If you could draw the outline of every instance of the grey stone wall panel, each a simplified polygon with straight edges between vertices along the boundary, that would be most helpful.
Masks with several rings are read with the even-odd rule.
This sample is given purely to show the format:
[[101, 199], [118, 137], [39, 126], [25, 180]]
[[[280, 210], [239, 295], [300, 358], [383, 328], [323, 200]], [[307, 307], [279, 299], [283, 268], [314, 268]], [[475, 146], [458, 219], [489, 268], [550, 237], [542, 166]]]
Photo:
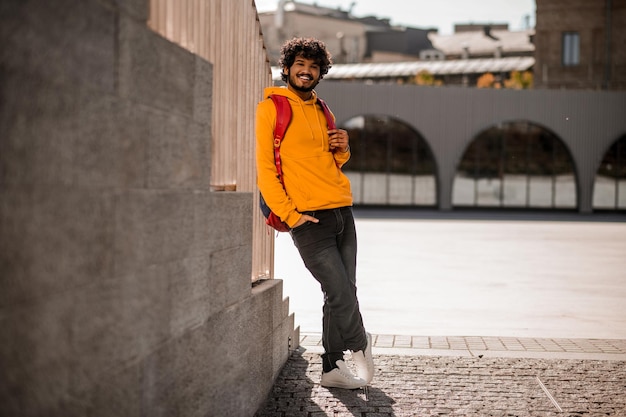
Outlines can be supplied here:
[[139, 21], [144, 23], [148, 21], [150, 8], [150, 0], [99, 0], [105, 3], [110, 3], [112, 8], [116, 9], [121, 13], [131, 17]]
[[40, 300], [35, 304], [26, 304], [3, 311], [0, 351], [0, 369], [2, 369], [2, 379], [0, 383], [0, 415], [25, 417], [41, 415], [41, 410], [50, 410], [52, 415], [61, 415], [54, 413], [65, 394], [69, 392], [71, 371], [67, 364], [72, 352], [67, 324], [71, 319], [71, 296], [65, 295]]
[[2, 227], [2, 238], [0, 242], [0, 264], [3, 270], [3, 289], [0, 293], [0, 307], [4, 308], [34, 300], [58, 295], [110, 275], [113, 271], [112, 232], [110, 222], [113, 217], [113, 200], [110, 195], [93, 190], [62, 187], [8, 187], [0, 190], [0, 223]]
[[[142, 365], [143, 379], [143, 407], [154, 411], [158, 415], [168, 416], [173, 415], [198, 416], [251, 415], [265, 399], [268, 388], [262, 381], [273, 381], [273, 368], [279, 369], [282, 365], [268, 359], [267, 350], [277, 337], [271, 330], [266, 317], [272, 314], [272, 301], [281, 287], [270, 281], [248, 298], [219, 312], [199, 327], [185, 333], [181, 338], [164, 343], [159, 350], [149, 355]], [[277, 326], [287, 332], [292, 318], [287, 318]], [[287, 339], [283, 333], [281, 347]], [[287, 355], [281, 352], [280, 357]]]
[[82, 186], [103, 187], [141, 187], [145, 185], [147, 173], [146, 149], [151, 140], [150, 133], [146, 126], [145, 113], [126, 102], [121, 102], [114, 97], [90, 95], [80, 99], [76, 104], [73, 111], [67, 116], [67, 131], [58, 133], [64, 137], [69, 154], [67, 162], [64, 166], [66, 182]]
[[171, 307], [170, 326], [171, 337], [179, 337], [187, 331], [202, 325], [210, 316], [212, 295], [214, 291], [212, 285], [210, 269], [210, 259], [206, 255], [185, 259], [170, 266], [170, 286], [169, 290]]
[[213, 101], [213, 65], [209, 62], [198, 56], [195, 56], [195, 74], [193, 104], [193, 119], [197, 122], [211, 126], [211, 112]]
[[[207, 303], [208, 311], [209, 316], [214, 314], [231, 305], [242, 301], [243, 298], [249, 296], [250, 291], [251, 269], [248, 261], [251, 255], [251, 246], [226, 249], [214, 252], [209, 255], [210, 259], [209, 275], [208, 280], [210, 287]], [[238, 262], [233, 262], [233, 260], [238, 260]]]
[[147, 184], [149, 188], [169, 188], [167, 187], [209, 189], [210, 167], [210, 136], [205, 125], [190, 122], [188, 118], [164, 112], [153, 112], [147, 119], [150, 139], [148, 149], [148, 175]]
[[[288, 358], [290, 351], [289, 340], [293, 333], [295, 323], [295, 319], [294, 315], [284, 316], [277, 324], [278, 325], [271, 335], [272, 340], [270, 341], [269, 345], [272, 349], [272, 380], [275, 380], [278, 376]], [[299, 338], [297, 338], [291, 342], [295, 345], [290, 348], [295, 349], [299, 344]]]
[[209, 405], [205, 391], [207, 382], [215, 376], [214, 370], [209, 367], [211, 348], [215, 343], [206, 332], [206, 321], [203, 326], [187, 333], [178, 340], [167, 344], [146, 359], [143, 365], [144, 384], [142, 398], [143, 408], [154, 410], [159, 415], [167, 416], [172, 415], [183, 415], [196, 416], [206, 412]]
[[146, 180], [146, 147], [149, 139], [145, 113], [112, 96], [93, 90], [76, 87], [48, 86], [33, 96], [19, 91], [24, 83], [29, 83], [30, 79], [24, 76], [9, 77], [3, 85], [12, 105], [3, 112], [0, 130], [3, 136], [3, 150], [0, 154], [0, 184], [58, 184], [103, 187], [142, 187]]
[[88, 96], [81, 100], [68, 120], [67, 145], [71, 153], [66, 170], [69, 183], [77, 185], [96, 187], [131, 188], [142, 187], [146, 184], [147, 170], [146, 149], [151, 138], [145, 122], [146, 118], [144, 112], [126, 102], [107, 96]]
[[194, 196], [191, 192], [158, 190], [140, 190], [121, 193], [116, 196], [115, 225], [115, 275], [119, 276], [134, 271], [142, 270], [152, 265], [165, 263], [188, 257], [191, 252], [195, 227], [194, 212]]
[[212, 65], [151, 32], [144, 24], [148, 1], [66, 0], [51, 2], [5, 1], [0, 8], [0, 106], [0, 370], [0, 415], [81, 417], [86, 416], [199, 416], [252, 415], [268, 393], [293, 324], [278, 284], [263, 284], [251, 292], [252, 223], [253, 193], [210, 193]]
[[210, 124], [190, 122], [188, 136], [188, 144], [187, 152], [192, 159], [193, 157], [194, 168], [197, 169], [198, 174], [190, 178], [184, 184], [192, 184], [196, 189], [205, 190], [210, 190], [211, 166], [211, 145], [211, 128]]
[[[196, 199], [195, 209], [196, 225], [193, 251], [195, 256], [201, 256], [225, 249], [239, 247], [251, 247], [252, 231], [252, 193], [234, 192], [212, 192], [196, 191], [194, 195]], [[252, 262], [248, 259], [243, 259], [244, 262]], [[212, 238], [220, 235], [219, 239]]]
[[188, 116], [192, 116], [195, 69], [195, 60], [194, 55], [149, 30], [142, 24], [125, 16], [121, 16], [119, 27], [119, 94], [134, 101], [170, 112]]
[[71, 353], [65, 360], [66, 365], [70, 372], [70, 392], [77, 397], [92, 395], [103, 378], [110, 378], [112, 373], [119, 373], [141, 360], [160, 345], [171, 339], [169, 326], [171, 306], [168, 291], [170, 279], [169, 270], [161, 266], [156, 266], [143, 272], [115, 279], [104, 280], [71, 293], [71, 315], [66, 322], [67, 333], [70, 337]]
[[252, 210], [253, 200], [252, 193], [242, 192], [217, 192], [211, 194], [212, 198], [208, 210], [205, 214], [206, 226], [208, 235], [216, 235], [222, 237], [219, 239], [213, 239], [208, 242], [210, 250], [217, 250], [225, 248], [242, 246], [251, 244], [252, 234]]
[[[58, 181], [61, 176], [64, 149], [60, 144], [59, 139], [50, 134], [61, 127], [55, 124], [55, 115], [63, 113], [61, 100], [49, 101], [52, 96], [49, 88], [38, 88], [32, 85], [43, 82], [23, 74], [18, 74], [0, 67], [0, 91], [2, 95], [0, 118], [0, 184], [28, 184]], [[38, 90], [36, 96], [23, 88], [26, 84]]]
[[43, 2], [32, 0], [3, 2], [4, 13], [0, 14], [0, 42], [3, 46], [0, 52], [0, 61], [6, 70], [30, 75], [35, 79], [42, 79], [51, 84], [73, 85], [78, 84], [112, 93], [115, 88], [115, 13], [104, 8], [96, 0], [57, 0], [53, 2]]
[[97, 380], [94, 388], [89, 392], [84, 392], [76, 394], [78, 398], [85, 398], [85, 402], [81, 404], [80, 409], [81, 413], [77, 416], [109, 417], [113, 416], [136, 417], [140, 417], [144, 415], [142, 405], [141, 397], [143, 385], [145, 381], [142, 374], [142, 368], [141, 364], [133, 364], [120, 370], [114, 369], [104, 374]]
[[131, 346], [132, 340], [125, 337], [127, 334], [129, 310], [123, 291], [122, 279], [107, 278], [96, 281], [68, 294], [72, 297], [71, 310], [71, 319], [66, 322], [67, 330], [72, 348], [71, 355], [67, 360], [68, 366], [71, 371], [70, 378], [70, 392], [78, 398], [95, 389], [99, 380], [110, 373], [123, 369], [123, 362], [134, 356], [135, 349]]
[[[229, 308], [212, 317], [207, 328], [211, 340], [223, 339], [221, 344], [212, 346], [211, 354], [207, 359], [207, 365], [215, 376], [208, 384], [206, 393], [211, 406], [207, 415], [212, 416], [235, 415], [252, 415], [264, 400], [266, 392], [263, 381], [272, 381], [272, 362], [269, 358], [268, 351], [272, 327], [267, 319], [268, 300], [274, 297], [267, 293], [273, 291], [272, 287], [251, 297], [242, 307], [246, 310]], [[239, 387], [234, 391], [230, 391], [228, 387]], [[244, 363], [241, 358], [247, 358]]]

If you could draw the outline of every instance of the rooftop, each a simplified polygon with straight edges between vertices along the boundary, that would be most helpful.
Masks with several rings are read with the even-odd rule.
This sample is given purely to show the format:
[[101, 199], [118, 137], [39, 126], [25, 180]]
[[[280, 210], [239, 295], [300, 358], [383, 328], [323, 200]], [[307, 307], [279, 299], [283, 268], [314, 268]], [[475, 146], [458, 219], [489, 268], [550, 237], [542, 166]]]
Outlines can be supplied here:
[[514, 31], [494, 29], [490, 29], [487, 25], [484, 30], [466, 31], [459, 32], [449, 35], [442, 35], [437, 33], [431, 32], [428, 36], [435, 48], [444, 52], [446, 56], [462, 55], [466, 47], [470, 55], [493, 55], [497, 48], [500, 47], [503, 54], [512, 53], [525, 53], [530, 54], [535, 50], [534, 45], [531, 41], [531, 36], [535, 33], [533, 29], [518, 31]]
[[[413, 76], [424, 70], [434, 75], [463, 74], [480, 74], [488, 72], [494, 73], [516, 71], [528, 71], [534, 64], [536, 60], [532, 57], [483, 58], [440, 61], [422, 61], [387, 63], [334, 64], [324, 79], [361, 79], [407, 77]], [[281, 80], [279, 67], [272, 67], [272, 76], [275, 81]]]

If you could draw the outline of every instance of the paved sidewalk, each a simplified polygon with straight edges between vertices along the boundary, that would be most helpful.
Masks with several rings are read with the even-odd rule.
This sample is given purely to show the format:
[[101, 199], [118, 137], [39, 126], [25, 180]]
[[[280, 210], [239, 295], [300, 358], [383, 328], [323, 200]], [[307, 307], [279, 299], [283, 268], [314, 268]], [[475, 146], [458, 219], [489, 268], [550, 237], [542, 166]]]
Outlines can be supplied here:
[[373, 383], [364, 390], [327, 389], [318, 385], [321, 372], [319, 334], [303, 334], [300, 348], [293, 352], [275, 384], [264, 406], [255, 417], [343, 417], [488, 416], [626, 416], [626, 340], [538, 339], [483, 337], [413, 337], [386, 335], [376, 335], [374, 339], [376, 374]]
[[[285, 291], [301, 331], [300, 349], [293, 352], [257, 417], [537, 416], [626, 416], [626, 287], [624, 277], [626, 266], [626, 217], [604, 218], [576, 215], [550, 215], [544, 218], [532, 212], [518, 215], [491, 213], [434, 213], [429, 218], [424, 211], [356, 211], [359, 234], [359, 299], [367, 329], [377, 334], [374, 339], [376, 376], [367, 390], [326, 389], [320, 386], [322, 348], [320, 331], [322, 296], [316, 281], [310, 277], [288, 235], [276, 238], [276, 276], [284, 279]], [[448, 336], [456, 334], [475, 335], [459, 337]], [[423, 334], [431, 336], [397, 336]]]
[[[430, 336], [373, 335], [373, 352], [379, 354], [476, 357], [481, 356], [537, 358], [613, 360], [626, 361], [626, 340], [582, 339], [563, 339], [531, 338], [458, 336], [452, 337]], [[300, 345], [311, 353], [323, 353], [321, 333], [302, 333]]]
[[[378, 334], [449, 336], [454, 335], [606, 339], [626, 339], [626, 222], [498, 220], [424, 220], [408, 218], [384, 219], [365, 217], [362, 211], [355, 211], [359, 240], [357, 288], [364, 324], [370, 332]], [[289, 298], [289, 308], [295, 315], [296, 324], [305, 332], [321, 332], [323, 295], [317, 282], [306, 269], [289, 235], [281, 233], [276, 240], [276, 277], [283, 279], [284, 295]], [[383, 210], [379, 215], [395, 215], [397, 211]], [[422, 212], [406, 212], [418, 216]]]

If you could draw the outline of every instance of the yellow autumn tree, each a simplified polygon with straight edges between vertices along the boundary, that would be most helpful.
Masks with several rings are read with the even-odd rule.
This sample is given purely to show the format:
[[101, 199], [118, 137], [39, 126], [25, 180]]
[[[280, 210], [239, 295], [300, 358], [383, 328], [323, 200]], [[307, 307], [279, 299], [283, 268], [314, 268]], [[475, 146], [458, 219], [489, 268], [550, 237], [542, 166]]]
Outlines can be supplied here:
[[480, 88], [503, 88], [502, 87], [510, 89], [528, 89], [533, 87], [533, 76], [532, 72], [528, 71], [521, 72], [517, 71], [512, 71], [507, 79], [502, 82], [497, 81], [495, 76], [490, 73], [486, 73], [477, 79], [477, 87]]
[[420, 70], [416, 76], [411, 80], [413, 84], [424, 86], [440, 86], [443, 84], [441, 80], [437, 80], [433, 74], [426, 70]]
[[490, 88], [494, 87], [495, 79], [494, 75], [490, 73], [486, 73], [484, 74], [478, 78], [477, 83], [477, 87], [480, 88]]
[[533, 76], [532, 72], [528, 71], [521, 72], [517, 71], [512, 71], [510, 75], [509, 79], [505, 80], [504, 83], [506, 88], [521, 89], [525, 89], [532, 88], [533, 84]]

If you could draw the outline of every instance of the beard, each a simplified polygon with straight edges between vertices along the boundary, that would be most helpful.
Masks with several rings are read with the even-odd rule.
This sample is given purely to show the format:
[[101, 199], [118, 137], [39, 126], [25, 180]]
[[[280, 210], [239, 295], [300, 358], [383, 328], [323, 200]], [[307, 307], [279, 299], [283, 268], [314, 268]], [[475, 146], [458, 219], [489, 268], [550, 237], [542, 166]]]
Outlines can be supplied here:
[[307, 93], [312, 91], [319, 83], [319, 79], [315, 81], [312, 82], [311, 86], [307, 87], [297, 85], [296, 81], [295, 80], [296, 76], [292, 76], [290, 73], [288, 77], [288, 82], [289, 86], [298, 91]]

